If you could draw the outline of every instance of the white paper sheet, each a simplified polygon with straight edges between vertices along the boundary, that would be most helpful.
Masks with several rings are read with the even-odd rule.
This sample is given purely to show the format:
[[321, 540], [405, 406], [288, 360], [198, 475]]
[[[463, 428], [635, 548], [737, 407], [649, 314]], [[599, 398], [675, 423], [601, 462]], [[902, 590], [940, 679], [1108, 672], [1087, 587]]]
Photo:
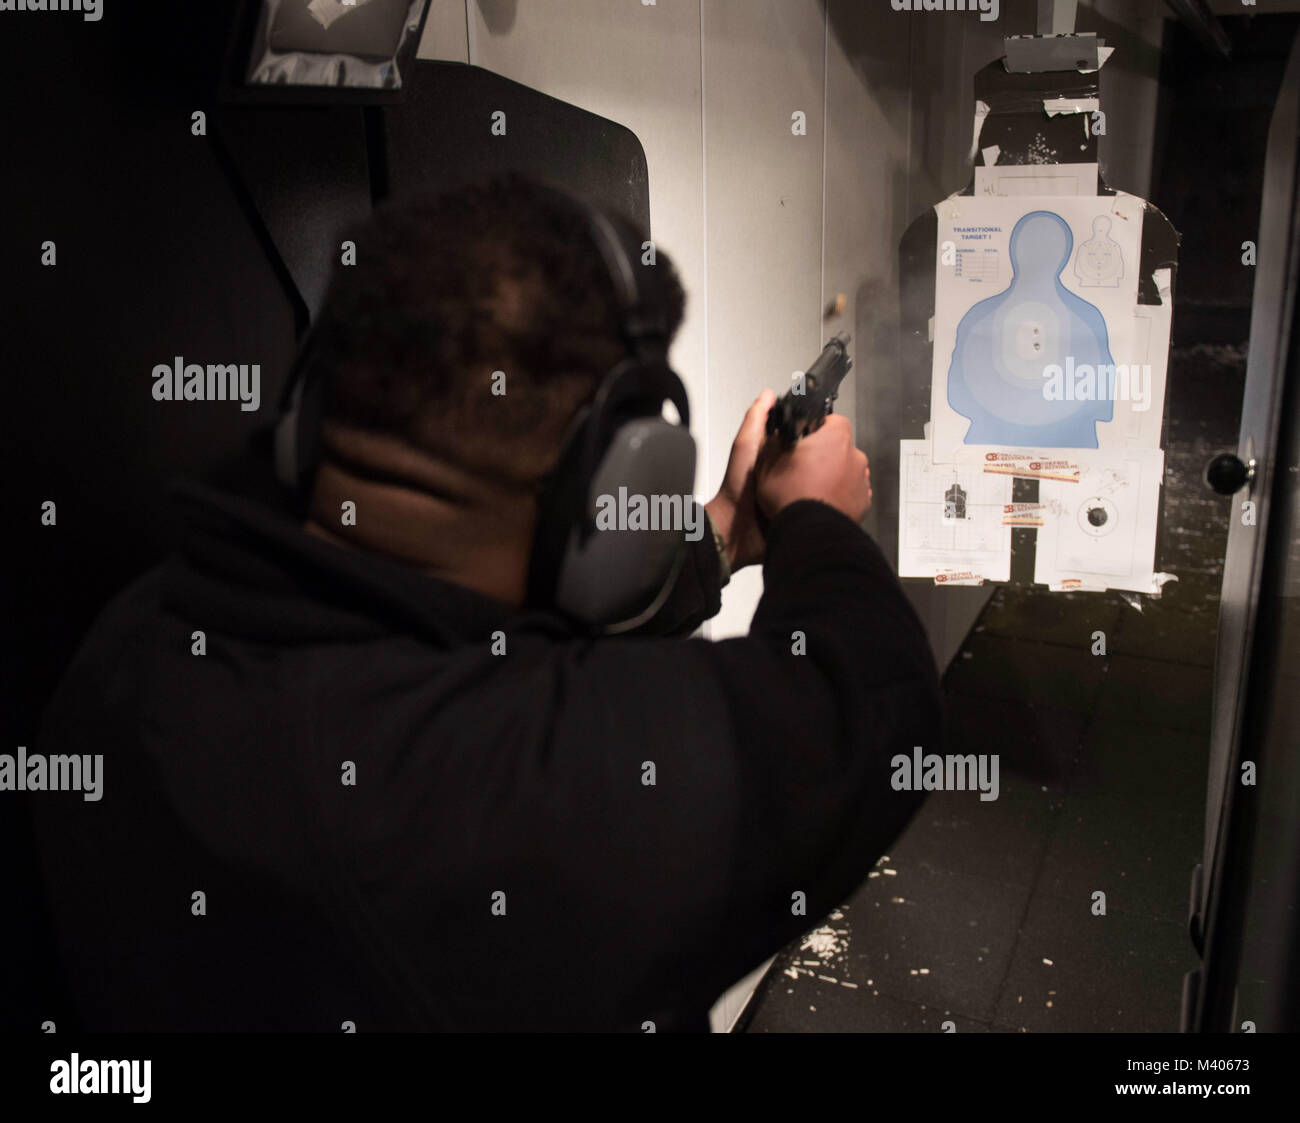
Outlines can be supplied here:
[[1075, 449], [1111, 452], [1159, 446], [1165, 385], [1169, 308], [1137, 305], [1143, 202], [1123, 193], [1097, 197], [952, 197], [937, 205], [936, 307], [931, 392], [932, 460], [944, 464], [980, 462], [988, 452], [1017, 449], [1050, 459]]
[[1094, 113], [1100, 110], [1100, 101], [1096, 98], [1078, 98], [1058, 97], [1043, 100], [1044, 111], [1048, 117], [1052, 117], [1064, 114]]
[[988, 159], [986, 154], [985, 165], [975, 167], [974, 196], [1097, 196], [1098, 180], [1098, 164], [1092, 163], [1042, 165], [1004, 165]]
[[[927, 440], [900, 441], [899, 552], [899, 576], [935, 578], [969, 572], [989, 581], [1008, 581], [1010, 574], [1011, 527], [1002, 525], [1004, 510], [1011, 501], [1012, 479], [983, 473], [980, 466], [932, 465]], [[966, 583], [961, 578], [950, 583]]]
[[1082, 467], [1078, 483], [1043, 481], [1039, 483], [1039, 500], [1045, 505], [1044, 525], [1037, 531], [1035, 581], [1052, 587], [1077, 583], [1090, 588], [1107, 588], [1159, 594], [1159, 583], [1154, 572], [1155, 542], [1164, 459], [1163, 449], [1144, 449], [1125, 452], [1080, 454]]
[[1114, 52], [1115, 48], [1101, 45], [1099, 40], [1098, 55], [1098, 66], [1094, 68], [1085, 67], [1080, 69], [1080, 73], [1095, 73], [1101, 69]]

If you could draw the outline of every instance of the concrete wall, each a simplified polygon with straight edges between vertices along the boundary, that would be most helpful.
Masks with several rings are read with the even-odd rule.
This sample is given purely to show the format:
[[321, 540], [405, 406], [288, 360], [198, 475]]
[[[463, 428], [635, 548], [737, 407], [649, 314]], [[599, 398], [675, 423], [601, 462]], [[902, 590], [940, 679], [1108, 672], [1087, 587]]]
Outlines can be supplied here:
[[[717, 486], [740, 415], [764, 387], [781, 388], [815, 357], [827, 335], [843, 329], [854, 333], [855, 368], [840, 401], [882, 477], [895, 482], [899, 436], [897, 350], [898, 242], [909, 223], [925, 209], [968, 184], [973, 128], [973, 75], [1002, 54], [1002, 36], [1034, 32], [1035, 0], [1003, 0], [998, 21], [983, 22], [976, 13], [901, 13], [879, 0], [435, 0], [420, 55], [470, 62], [617, 121], [635, 131], [647, 151], [653, 238], [678, 263], [689, 298], [688, 314], [671, 356], [689, 391], [701, 457], [696, 492], [707, 498]], [[1110, 96], [1124, 100], [1123, 126], [1108, 133], [1111, 184], [1143, 195], [1149, 182], [1161, 5], [1158, 0], [1094, 0], [1081, 6], [1077, 29], [1097, 31], [1120, 49], [1103, 72]], [[992, 590], [944, 589], [909, 581], [907, 589], [926, 626], [942, 668], [954, 656]], [[761, 575], [752, 569], [734, 578], [709, 633], [716, 638], [745, 632], [761, 590]], [[867, 527], [891, 558], [896, 556], [896, 500], [880, 490]], [[715, 1026], [728, 1025], [749, 992], [742, 984], [715, 1008]], [[844, 312], [826, 321], [822, 311], [838, 292], [848, 297]], [[803, 134], [792, 132], [793, 114], [803, 114]]]

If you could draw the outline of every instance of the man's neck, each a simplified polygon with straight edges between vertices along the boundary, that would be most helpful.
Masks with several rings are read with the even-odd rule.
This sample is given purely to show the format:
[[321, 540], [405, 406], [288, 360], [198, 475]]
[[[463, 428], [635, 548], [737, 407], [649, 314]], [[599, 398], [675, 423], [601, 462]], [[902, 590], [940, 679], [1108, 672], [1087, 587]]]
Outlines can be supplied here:
[[537, 511], [533, 491], [487, 481], [469, 471], [389, 439], [372, 434], [332, 427], [326, 437], [326, 454], [316, 473], [305, 531], [334, 544], [379, 555], [512, 606], [521, 606], [526, 596], [528, 564]]

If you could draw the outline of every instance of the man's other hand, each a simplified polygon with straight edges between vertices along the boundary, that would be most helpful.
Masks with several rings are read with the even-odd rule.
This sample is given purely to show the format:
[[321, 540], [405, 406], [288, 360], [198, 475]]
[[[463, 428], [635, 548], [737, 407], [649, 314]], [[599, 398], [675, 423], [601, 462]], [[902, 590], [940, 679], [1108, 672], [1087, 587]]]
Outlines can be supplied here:
[[771, 389], [765, 389], [747, 411], [732, 446], [723, 482], [715, 498], [706, 505], [706, 511], [725, 543], [732, 571], [763, 561], [765, 542], [756, 496], [755, 465], [765, 439], [766, 416], [777, 399]]

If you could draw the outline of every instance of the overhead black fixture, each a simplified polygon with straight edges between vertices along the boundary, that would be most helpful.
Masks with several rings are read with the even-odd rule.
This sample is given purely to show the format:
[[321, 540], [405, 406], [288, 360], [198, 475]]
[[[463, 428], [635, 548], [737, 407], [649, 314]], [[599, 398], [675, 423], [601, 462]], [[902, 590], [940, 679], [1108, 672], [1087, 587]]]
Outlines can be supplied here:
[[400, 99], [404, 71], [415, 54], [429, 10], [429, 0], [245, 0], [228, 56], [222, 84], [224, 100], [311, 103], [381, 103]]

